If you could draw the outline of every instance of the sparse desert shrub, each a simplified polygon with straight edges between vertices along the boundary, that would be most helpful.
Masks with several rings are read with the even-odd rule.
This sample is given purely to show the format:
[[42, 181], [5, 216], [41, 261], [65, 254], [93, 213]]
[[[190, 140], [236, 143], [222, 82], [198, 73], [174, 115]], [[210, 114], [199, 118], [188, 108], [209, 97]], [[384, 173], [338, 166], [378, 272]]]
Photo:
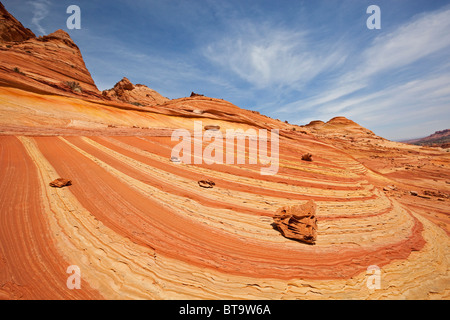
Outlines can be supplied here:
[[142, 106], [144, 105], [138, 102], [129, 102], [132, 104], [136, 106]]
[[79, 83], [74, 81], [68, 81], [64, 83], [68, 86], [69, 86], [70, 89], [74, 92], [82, 92], [82, 89]]
[[21, 71], [19, 71], [21, 70], [17, 67], [16, 66], [13, 70], [13, 71], [22, 75], [26, 75]]

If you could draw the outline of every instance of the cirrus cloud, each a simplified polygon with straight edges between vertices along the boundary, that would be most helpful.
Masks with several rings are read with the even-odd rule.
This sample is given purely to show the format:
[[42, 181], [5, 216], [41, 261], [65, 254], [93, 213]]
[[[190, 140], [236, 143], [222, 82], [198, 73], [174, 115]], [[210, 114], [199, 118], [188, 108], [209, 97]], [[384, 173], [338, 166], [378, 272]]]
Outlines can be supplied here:
[[49, 12], [49, 7], [52, 3], [48, 0], [38, 0], [34, 1], [28, 1], [28, 4], [33, 7], [33, 16], [31, 20], [32, 24], [36, 27], [37, 31], [42, 35], [46, 35], [46, 31], [41, 24], [41, 21], [45, 19], [47, 16]]

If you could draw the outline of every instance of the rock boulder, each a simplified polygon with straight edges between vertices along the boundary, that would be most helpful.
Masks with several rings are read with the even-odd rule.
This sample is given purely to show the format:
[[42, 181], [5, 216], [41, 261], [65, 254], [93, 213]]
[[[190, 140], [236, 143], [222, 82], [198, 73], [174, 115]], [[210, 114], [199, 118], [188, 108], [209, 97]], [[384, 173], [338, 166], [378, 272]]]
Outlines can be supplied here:
[[274, 222], [273, 226], [286, 238], [293, 239], [310, 244], [314, 244], [317, 237], [317, 220], [315, 212], [316, 212], [316, 204], [311, 200], [302, 205], [286, 206], [279, 208], [273, 218]]
[[61, 188], [63, 187], [72, 185], [72, 184], [71, 180], [66, 179], [62, 178], [58, 178], [48, 184], [52, 187]]

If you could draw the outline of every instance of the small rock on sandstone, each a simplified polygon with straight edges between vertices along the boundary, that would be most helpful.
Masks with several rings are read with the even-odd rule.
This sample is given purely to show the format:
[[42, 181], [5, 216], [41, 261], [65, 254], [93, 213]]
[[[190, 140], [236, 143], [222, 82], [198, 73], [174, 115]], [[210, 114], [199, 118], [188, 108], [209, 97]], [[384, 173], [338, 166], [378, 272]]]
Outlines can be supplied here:
[[58, 178], [48, 184], [52, 187], [62, 188], [63, 187], [72, 185], [71, 180], [66, 179], [62, 178]]
[[213, 181], [209, 180], [201, 180], [199, 181], [198, 182], [199, 186], [205, 188], [214, 188], [212, 187], [216, 184]]
[[308, 202], [302, 205], [286, 206], [279, 208], [273, 218], [274, 222], [274, 227], [281, 232], [284, 237], [296, 240], [310, 244], [314, 244], [317, 237], [317, 219], [315, 215], [316, 209], [316, 204], [311, 199]]
[[204, 128], [205, 130], [209, 130], [216, 131], [220, 130], [220, 126], [216, 125], [205, 125]]
[[312, 154], [308, 153], [301, 156], [303, 157], [301, 159], [305, 161], [312, 161]]

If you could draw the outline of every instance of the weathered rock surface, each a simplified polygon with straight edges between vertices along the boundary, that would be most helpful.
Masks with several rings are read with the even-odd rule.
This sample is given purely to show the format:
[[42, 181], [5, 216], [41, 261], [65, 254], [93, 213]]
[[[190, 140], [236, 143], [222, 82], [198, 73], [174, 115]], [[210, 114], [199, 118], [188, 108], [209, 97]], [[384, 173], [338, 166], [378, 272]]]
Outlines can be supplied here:
[[19, 42], [27, 40], [36, 36], [30, 29], [26, 28], [14, 17], [5, 9], [4, 5], [0, 1], [0, 43], [9, 42]]
[[[446, 299], [450, 298], [449, 277], [450, 236], [449, 199], [442, 196], [450, 193], [450, 158], [445, 150], [397, 143], [379, 137], [344, 119], [336, 119], [328, 126], [319, 122], [310, 127], [295, 126], [234, 105], [224, 100], [200, 96], [174, 99], [160, 105], [136, 106], [89, 92], [82, 70], [75, 66], [75, 73], [69, 72], [69, 55], [77, 52], [64, 34], [57, 35], [46, 42], [32, 39], [0, 46], [0, 248], [0, 299], [368, 299]], [[177, 165], [169, 161], [175, 144], [170, 137], [174, 129], [193, 130], [194, 120], [226, 129], [279, 129], [279, 171], [273, 176], [260, 175], [260, 165], [249, 164], [251, 145], [245, 147], [245, 164], [197, 164]], [[293, 207], [310, 200], [315, 202], [318, 228], [314, 246], [304, 245], [283, 236], [271, 225], [276, 208]], [[74, 264], [80, 267], [82, 274], [82, 290], [67, 290], [67, 266]], [[287, 234], [311, 231], [306, 218], [284, 220]], [[381, 289], [371, 290], [366, 285], [368, 266], [379, 266], [381, 273]], [[73, 178], [76, 182], [69, 188], [54, 189], [47, 186], [56, 176]], [[79, 82], [82, 92], [73, 92], [59, 84], [66, 81]], [[314, 154], [314, 163], [306, 163], [299, 158], [307, 150]], [[213, 181], [217, 187], [204, 189], [197, 185], [200, 180]], [[423, 198], [424, 189], [433, 192]], [[203, 140], [202, 149], [210, 145]], [[409, 190], [420, 192], [416, 197]], [[52, 46], [54, 53], [46, 52]]]
[[206, 125], [205, 127], [204, 125], [204, 130], [209, 130], [216, 131], [220, 130], [220, 126], [216, 125]]
[[449, 148], [450, 148], [450, 129], [446, 129], [444, 130], [440, 130], [426, 137], [421, 138], [402, 141], [403, 143], [407, 143], [417, 145], [429, 146], [440, 147], [444, 149]]
[[[0, 67], [0, 84], [33, 91], [53, 93], [58, 94], [94, 97], [101, 97], [101, 93], [98, 90], [85, 64], [79, 48], [73, 41], [67, 32], [62, 30], [58, 30], [50, 34], [39, 38], [24, 36], [23, 40], [14, 42], [0, 47], [0, 59], [3, 63]], [[81, 89], [81, 92], [73, 92], [66, 84], [70, 82], [78, 83]], [[4, 34], [0, 32], [0, 37]]]
[[102, 95], [108, 97], [111, 99], [133, 104], [138, 106], [155, 105], [162, 104], [170, 100], [168, 98], [164, 97], [156, 91], [151, 89], [144, 85], [140, 84], [134, 85], [128, 78], [124, 77], [122, 80], [115, 84], [115, 86], [111, 89], [103, 91]]
[[200, 187], [207, 188], [213, 188], [215, 186], [215, 182], [214, 182], [210, 180], [201, 180], [197, 182]]
[[49, 183], [49, 186], [53, 187], [60, 188], [67, 186], [71, 186], [72, 184], [71, 180], [63, 178], [58, 178]]
[[296, 240], [310, 244], [315, 244], [317, 237], [317, 228], [318, 230], [316, 212], [317, 207], [314, 201], [310, 200], [304, 204], [292, 206], [285, 206], [277, 210], [277, 211], [273, 218], [275, 226], [282, 234], [284, 237]]
[[302, 127], [311, 129], [318, 133], [323, 133], [329, 135], [337, 135], [339, 136], [347, 134], [363, 134], [364, 136], [369, 135], [374, 135], [373, 132], [363, 127], [351, 120], [345, 117], [339, 116], [331, 119], [326, 123], [322, 121], [318, 120], [312, 121], [308, 124]]
[[312, 161], [312, 154], [308, 153], [307, 153], [303, 155], [302, 154], [301, 160], [306, 161]]

